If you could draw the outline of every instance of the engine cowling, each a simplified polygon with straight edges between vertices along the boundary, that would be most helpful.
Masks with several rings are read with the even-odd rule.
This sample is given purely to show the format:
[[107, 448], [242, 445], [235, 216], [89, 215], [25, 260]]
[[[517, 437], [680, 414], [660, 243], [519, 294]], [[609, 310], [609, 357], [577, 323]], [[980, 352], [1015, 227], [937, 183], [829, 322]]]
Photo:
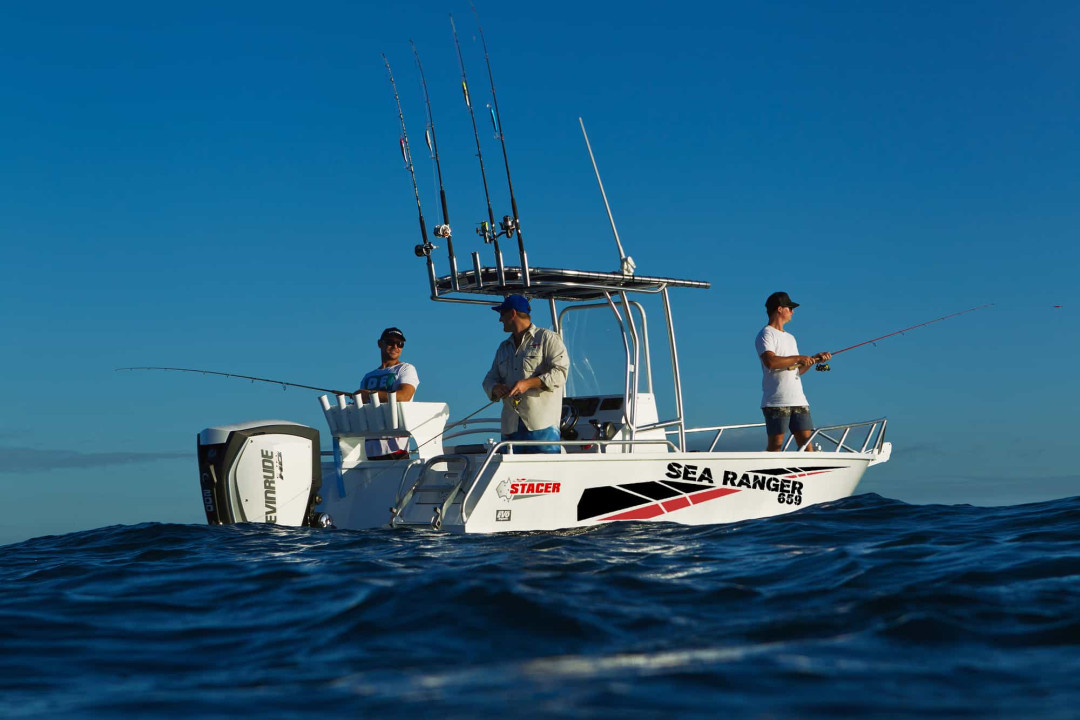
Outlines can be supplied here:
[[320, 503], [321, 475], [319, 432], [314, 428], [282, 420], [262, 420], [204, 429], [197, 435], [197, 447], [203, 505], [209, 524], [227, 524], [249, 522], [296, 526], [306, 525], [323, 527], [331, 523], [314, 509]]

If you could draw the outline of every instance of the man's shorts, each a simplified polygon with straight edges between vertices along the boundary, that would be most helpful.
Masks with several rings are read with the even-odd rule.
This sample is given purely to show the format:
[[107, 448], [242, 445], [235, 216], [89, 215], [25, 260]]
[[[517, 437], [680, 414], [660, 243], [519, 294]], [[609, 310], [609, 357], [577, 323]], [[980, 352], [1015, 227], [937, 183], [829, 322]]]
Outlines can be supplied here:
[[763, 407], [762, 410], [765, 420], [767, 435], [785, 435], [789, 432], [809, 431], [813, 429], [813, 424], [808, 406], [788, 406], [784, 407]]
[[[554, 426], [531, 431], [526, 429], [523, 423], [519, 418], [517, 431], [508, 435], [503, 435], [502, 440], [539, 441], [558, 442], [562, 439], [558, 429]], [[528, 446], [516, 446], [512, 449], [515, 454], [556, 454], [561, 452], [559, 445], [530, 445]]]

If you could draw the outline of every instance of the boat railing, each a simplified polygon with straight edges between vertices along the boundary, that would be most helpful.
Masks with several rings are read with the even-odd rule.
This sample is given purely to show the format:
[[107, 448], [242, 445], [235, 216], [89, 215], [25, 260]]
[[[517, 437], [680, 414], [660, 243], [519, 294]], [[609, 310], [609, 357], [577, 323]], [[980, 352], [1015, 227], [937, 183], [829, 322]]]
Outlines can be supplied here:
[[[808, 451], [812, 448], [817, 449], [817, 445], [828, 444], [823, 450], [833, 452], [849, 452], [859, 454], [876, 453], [881, 451], [884, 440], [887, 421], [884, 417], [873, 420], [815, 428], [808, 443], [797, 450]], [[724, 432], [766, 427], [764, 422], [685, 429], [686, 434], [715, 432], [707, 452], [714, 452]], [[781, 451], [790, 451], [795, 437], [789, 436]], [[861, 445], [856, 449], [853, 444], [862, 439]], [[853, 431], [857, 439], [849, 444]], [[865, 434], [859, 428], [865, 428]], [[672, 430], [667, 430], [668, 434], [672, 434]]]
[[[490, 418], [473, 418], [448, 424], [442, 436], [444, 443], [452, 439], [473, 436], [483, 436], [485, 441], [489, 440], [492, 436], [501, 437], [501, 418], [497, 417]], [[488, 452], [487, 444], [482, 444], [483, 452]]]
[[[831, 444], [834, 452], [850, 452], [859, 454], [874, 453], [881, 451], [884, 441], [887, 421], [884, 417], [874, 420], [851, 424], [828, 426], [814, 429], [809, 442], [800, 450], [804, 450], [822, 443], [814, 441], [823, 441]], [[855, 430], [855, 443], [860, 437], [862, 442], [858, 450], [847, 444], [848, 439], [852, 434]], [[865, 427], [865, 436], [857, 430]], [[792, 440], [790, 437], [785, 448], [790, 446]]]

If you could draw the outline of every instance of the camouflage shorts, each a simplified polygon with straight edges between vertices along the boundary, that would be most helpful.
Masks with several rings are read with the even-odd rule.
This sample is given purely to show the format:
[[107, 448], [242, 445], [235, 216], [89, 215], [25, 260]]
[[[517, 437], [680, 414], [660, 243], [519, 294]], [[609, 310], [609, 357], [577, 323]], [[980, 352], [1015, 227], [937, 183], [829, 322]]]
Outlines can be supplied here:
[[763, 407], [762, 410], [765, 420], [767, 435], [785, 435], [789, 432], [812, 431], [813, 425], [808, 406], [786, 406], [784, 407]]

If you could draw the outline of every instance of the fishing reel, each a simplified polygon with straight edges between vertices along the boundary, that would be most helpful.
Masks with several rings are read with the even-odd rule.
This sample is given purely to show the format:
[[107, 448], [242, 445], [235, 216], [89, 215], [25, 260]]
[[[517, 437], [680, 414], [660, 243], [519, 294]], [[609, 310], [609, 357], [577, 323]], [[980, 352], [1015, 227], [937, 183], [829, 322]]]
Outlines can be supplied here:
[[435, 226], [433, 232], [435, 237], [442, 238], [451, 239], [451, 227], [447, 224], [441, 224]]
[[482, 221], [476, 231], [477, 234], [482, 237], [485, 244], [489, 244], [493, 242], [496, 236], [492, 233], [490, 223], [487, 221]]
[[503, 232], [501, 234], [510, 239], [518, 228], [517, 221], [511, 216], [504, 216], [500, 225]]
[[827, 372], [831, 371], [831, 366], [827, 363], [819, 363], [815, 365], [815, 370], [819, 372]]
[[495, 232], [490, 222], [483, 220], [475, 232], [483, 238], [485, 243], [490, 243], [500, 237], [504, 237], [509, 238], [513, 237], [514, 233], [519, 231], [518, 222], [511, 216], [503, 216], [502, 221], [499, 226], [501, 232]]
[[437, 246], [426, 240], [423, 244], [419, 244], [414, 247], [414, 252], [417, 257], [429, 257], [433, 250], [437, 249]]

